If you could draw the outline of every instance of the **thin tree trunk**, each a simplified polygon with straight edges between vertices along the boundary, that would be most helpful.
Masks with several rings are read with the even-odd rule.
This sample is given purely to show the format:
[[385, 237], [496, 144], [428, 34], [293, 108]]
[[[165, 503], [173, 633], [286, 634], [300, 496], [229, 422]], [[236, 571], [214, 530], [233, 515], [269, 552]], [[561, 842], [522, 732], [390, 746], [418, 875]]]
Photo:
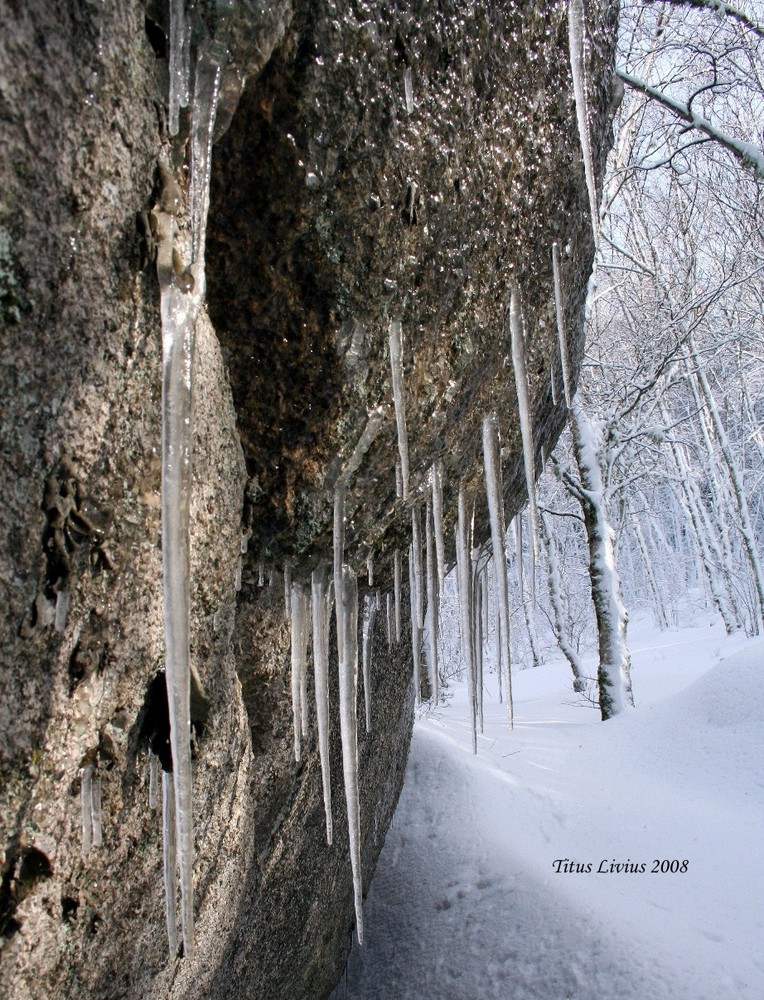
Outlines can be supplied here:
[[627, 616], [621, 597], [621, 587], [614, 556], [614, 534], [607, 515], [605, 492], [599, 460], [599, 435], [578, 401], [574, 400], [569, 415], [575, 458], [583, 490], [580, 497], [589, 546], [589, 567], [592, 597], [597, 625], [599, 651], [598, 682], [601, 717], [605, 720], [633, 705], [633, 699], [630, 672], [630, 656], [626, 640]]

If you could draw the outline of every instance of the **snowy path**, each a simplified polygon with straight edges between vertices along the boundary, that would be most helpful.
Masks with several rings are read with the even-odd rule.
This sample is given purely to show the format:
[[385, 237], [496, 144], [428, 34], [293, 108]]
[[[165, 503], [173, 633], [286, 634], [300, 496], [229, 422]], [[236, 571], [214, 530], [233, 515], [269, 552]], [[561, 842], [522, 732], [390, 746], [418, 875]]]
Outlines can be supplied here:
[[[471, 756], [466, 694], [459, 688], [448, 709], [424, 718], [416, 725], [406, 784], [366, 905], [367, 945], [353, 950], [346, 977], [333, 996], [357, 999], [390, 998], [589, 1000], [743, 1000], [764, 997], [764, 961], [761, 956], [764, 878], [759, 867], [764, 810], [759, 759], [764, 736], [764, 648], [705, 628], [635, 637], [635, 688], [640, 710], [602, 725], [592, 710], [574, 705], [565, 668], [558, 664], [516, 674], [516, 730], [507, 732], [503, 706], [490, 703], [477, 757]], [[654, 859], [688, 861], [686, 873], [651, 873]], [[645, 864], [646, 872], [596, 872], [602, 862]], [[555, 871], [555, 860], [592, 864], [591, 872]], [[744, 646], [743, 651], [711, 671], [718, 658]]]

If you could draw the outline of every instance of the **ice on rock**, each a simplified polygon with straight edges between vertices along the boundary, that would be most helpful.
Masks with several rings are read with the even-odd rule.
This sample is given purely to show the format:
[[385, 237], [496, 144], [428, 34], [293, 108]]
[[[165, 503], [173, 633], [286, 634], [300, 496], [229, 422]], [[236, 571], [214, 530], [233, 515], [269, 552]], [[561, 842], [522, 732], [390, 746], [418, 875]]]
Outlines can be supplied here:
[[299, 762], [301, 758], [301, 736], [307, 735], [307, 658], [309, 603], [307, 588], [297, 582], [293, 582], [291, 589], [291, 688], [292, 698], [295, 760]]
[[92, 798], [93, 765], [87, 765], [81, 769], [81, 807], [82, 829], [82, 854], [87, 855], [91, 849], [93, 837], [91, 804]]
[[61, 633], [65, 631], [69, 605], [70, 597], [68, 590], [63, 589], [58, 591], [56, 598], [54, 622], [54, 628], [56, 632]]
[[529, 503], [529, 509], [533, 554], [533, 559], [537, 558], [538, 548], [538, 515], [535, 484], [535, 456], [526, 361], [525, 338], [525, 328], [519, 287], [513, 282], [510, 303], [510, 329], [512, 356], [520, 422], [526, 484]]
[[283, 572], [284, 590], [285, 619], [288, 621], [291, 617], [291, 585], [292, 581], [291, 560], [287, 558], [284, 562]]
[[386, 595], [386, 627], [388, 648], [390, 648], [392, 644], [392, 595], [389, 591]]
[[96, 772], [92, 775], [91, 792], [91, 800], [90, 804], [91, 812], [92, 834], [92, 846], [97, 847], [102, 846], [102, 788], [100, 775]]
[[326, 820], [326, 835], [328, 845], [332, 843], [333, 829], [331, 796], [329, 735], [329, 680], [328, 675], [329, 653], [329, 624], [330, 606], [328, 572], [326, 566], [321, 566], [312, 572], [312, 608], [314, 677], [317, 717], [318, 738], [322, 775], [323, 794]]
[[169, 953], [171, 958], [175, 958], [178, 950], [177, 927], [176, 844], [176, 799], [174, 794], [172, 774], [162, 770], [163, 834], [163, 866], [165, 893], [165, 911]]
[[404, 94], [406, 111], [409, 116], [414, 112], [413, 84], [411, 68], [407, 67], [404, 72]]
[[190, 44], [191, 32], [190, 19], [187, 14], [184, 0], [170, 0], [169, 76], [169, 116], [168, 129], [171, 136], [177, 135], [179, 130], [179, 108], [188, 106], [189, 96]]
[[503, 668], [507, 699], [507, 708], [510, 727], [513, 720], [513, 707], [511, 681], [509, 641], [509, 624], [510, 620], [506, 549], [506, 529], [504, 515], [503, 487], [500, 458], [501, 454], [497, 421], [495, 415], [488, 415], [483, 422], [483, 439], [484, 467], [491, 533], [493, 563], [499, 615], [498, 627], [500, 631], [500, 662], [496, 664], [499, 671]]
[[335, 603], [342, 606], [340, 618], [343, 631], [339, 664], [339, 680], [340, 724], [345, 794], [347, 807], [347, 816], [357, 935], [359, 944], [363, 944], [363, 907], [361, 861], [360, 816], [357, 738], [357, 685], [358, 663], [357, 623], [358, 615], [358, 593], [356, 576], [349, 566], [342, 566], [341, 580]]
[[401, 322], [397, 320], [391, 320], [389, 328], [389, 346], [393, 396], [398, 438], [398, 445], [400, 460], [401, 482], [401, 495], [404, 500], [408, 499], [409, 485], [409, 460], [405, 402], [405, 393], [403, 375], [403, 351]]
[[568, 0], [569, 52], [577, 121], [583, 159], [585, 176], [595, 243], [599, 240], [599, 226], [598, 199], [590, 130], [587, 92], [585, 43], [586, 35], [584, 1], [580, 0]]
[[159, 757], [149, 749], [149, 807], [155, 810], [158, 806], [158, 791], [160, 780], [161, 766]]

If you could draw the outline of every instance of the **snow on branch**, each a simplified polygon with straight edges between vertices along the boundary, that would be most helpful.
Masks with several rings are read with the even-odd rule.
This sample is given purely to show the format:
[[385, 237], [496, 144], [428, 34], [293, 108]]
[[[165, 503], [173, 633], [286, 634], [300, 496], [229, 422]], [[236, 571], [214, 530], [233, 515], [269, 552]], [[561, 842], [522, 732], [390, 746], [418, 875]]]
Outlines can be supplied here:
[[668, 0], [673, 6], [689, 6], [699, 9], [705, 9], [717, 14], [731, 18], [760, 37], [764, 39], [764, 25], [757, 22], [748, 13], [733, 5], [725, 3], [720, 0]]
[[688, 105], [671, 97], [663, 92], [621, 69], [617, 69], [616, 74], [623, 82], [654, 100], [691, 126], [729, 150], [743, 165], [751, 168], [760, 178], [764, 179], [764, 153], [756, 145], [734, 138], [700, 115], [690, 110]]

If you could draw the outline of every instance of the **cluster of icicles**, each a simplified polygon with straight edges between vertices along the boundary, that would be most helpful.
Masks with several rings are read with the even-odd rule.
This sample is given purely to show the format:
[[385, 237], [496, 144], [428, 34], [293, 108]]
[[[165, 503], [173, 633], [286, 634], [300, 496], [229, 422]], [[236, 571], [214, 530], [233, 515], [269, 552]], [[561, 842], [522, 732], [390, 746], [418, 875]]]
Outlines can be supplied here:
[[[163, 818], [163, 851], [167, 933], [171, 958], [178, 954], [177, 872], [184, 956], [194, 955], [192, 778], [191, 771], [189, 618], [190, 598], [189, 516], [193, 435], [192, 404], [195, 323], [205, 295], [204, 256], [212, 139], [225, 48], [213, 43], [199, 49], [191, 94], [190, 20], [185, 0], [170, 0], [169, 129], [172, 136], [179, 130], [179, 110], [191, 103], [191, 285], [174, 280], [168, 259], [176, 233], [174, 217], [164, 220], [170, 243], [159, 265], [163, 354], [162, 433], [162, 537], [167, 686], [171, 731], [172, 772], [163, 771], [158, 756], [149, 753], [149, 799], [151, 808], [158, 808], [160, 782]], [[290, 564], [285, 565], [285, 604], [291, 627], [292, 692], [295, 757], [299, 762], [308, 728], [307, 653], [311, 632], [318, 735], [328, 844], [333, 832], [329, 759], [329, 623], [333, 604], [336, 616], [342, 756], [358, 941], [363, 941], [360, 817], [357, 741], [358, 640], [358, 587], [356, 575], [344, 559], [345, 487], [383, 421], [381, 408], [371, 414], [365, 432], [335, 489], [333, 566], [323, 565], [313, 572], [310, 586], [292, 579]], [[486, 569], [493, 562], [499, 695], [504, 681], [510, 727], [512, 715], [506, 537], [498, 421], [494, 413], [483, 420], [484, 471], [491, 535], [491, 553], [473, 545], [474, 510], [463, 489], [459, 489], [455, 544], [461, 636], [470, 693], [473, 753], [482, 709], [482, 622], [488, 594]], [[436, 705], [439, 699], [437, 636], [446, 568], [443, 465], [437, 460], [414, 496], [410, 490], [401, 321], [393, 320], [389, 327], [389, 349], [399, 457], [396, 467], [396, 495], [411, 512], [411, 543], [408, 553], [414, 691], [419, 704], [422, 686], [421, 657], [424, 637], [430, 696]], [[525, 353], [525, 335], [520, 290], [514, 285], [510, 303], [510, 340], [521, 432], [532, 541], [531, 571], [538, 551], [538, 516], [535, 494], [536, 469]], [[570, 0], [568, 21], [571, 66], [578, 123], [595, 239], [598, 235], [597, 199], [586, 96], [584, 8], [581, 0]], [[366, 597], [362, 652], [366, 731], [371, 731], [371, 661], [373, 633], [377, 612], [386, 607], [388, 644], [401, 639], [402, 552], [394, 552], [392, 592]], [[101, 844], [101, 785], [97, 771], [89, 764], [81, 769], [83, 853]], [[552, 260], [560, 358], [566, 405], [572, 406], [558, 246], [553, 245]], [[368, 559], [368, 584], [373, 588], [373, 565]], [[514, 525], [521, 554], [520, 519]], [[423, 555], [421, 507], [425, 515]]]

